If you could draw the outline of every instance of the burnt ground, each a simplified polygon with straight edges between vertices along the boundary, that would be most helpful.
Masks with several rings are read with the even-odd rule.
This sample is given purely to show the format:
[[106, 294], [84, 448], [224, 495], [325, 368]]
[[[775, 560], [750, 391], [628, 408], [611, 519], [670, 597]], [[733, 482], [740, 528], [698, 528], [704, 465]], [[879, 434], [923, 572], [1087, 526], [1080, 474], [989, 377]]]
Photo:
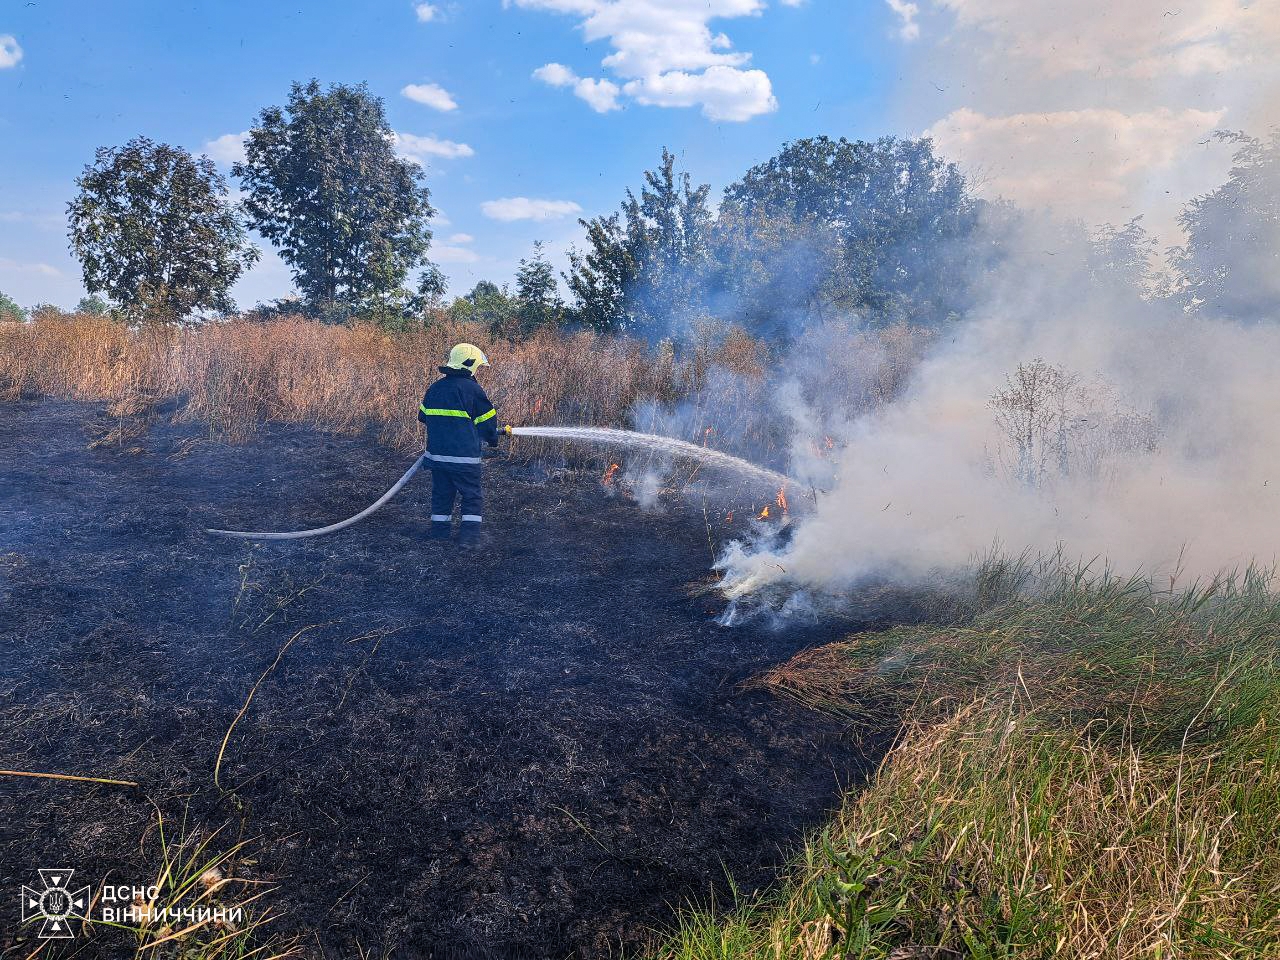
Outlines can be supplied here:
[[[86, 425], [104, 418], [98, 406], [48, 400], [0, 406], [0, 767], [138, 780], [139, 789], [0, 777], [0, 956], [26, 956], [34, 942], [18, 922], [17, 888], [37, 881], [37, 867], [74, 867], [78, 883], [148, 883], [157, 869], [156, 808], [173, 835], [202, 836], [224, 826], [213, 846], [251, 840], [237, 875], [274, 881], [275, 930], [300, 934], [306, 956], [611, 956], [639, 949], [686, 902], [728, 902], [731, 881], [746, 892], [768, 883], [805, 831], [821, 823], [867, 768], [835, 722], [739, 687], [740, 681], [803, 648], [835, 638], [850, 624], [718, 627], [724, 601], [708, 591], [709, 548], [701, 511], [645, 512], [591, 478], [496, 461], [488, 466], [490, 549], [475, 553], [424, 540], [430, 481], [417, 478], [379, 514], [335, 536], [260, 545], [205, 536], [204, 526], [298, 529], [347, 516], [373, 500], [407, 467], [407, 458], [366, 439], [273, 425], [244, 447], [204, 442], [197, 427], [158, 420], [139, 441], [90, 448]], [[268, 675], [229, 740], [217, 790], [212, 777], [220, 744], [251, 689], [289, 638], [308, 625]], [[77, 939], [78, 956], [122, 956], [127, 942], [100, 931]]]

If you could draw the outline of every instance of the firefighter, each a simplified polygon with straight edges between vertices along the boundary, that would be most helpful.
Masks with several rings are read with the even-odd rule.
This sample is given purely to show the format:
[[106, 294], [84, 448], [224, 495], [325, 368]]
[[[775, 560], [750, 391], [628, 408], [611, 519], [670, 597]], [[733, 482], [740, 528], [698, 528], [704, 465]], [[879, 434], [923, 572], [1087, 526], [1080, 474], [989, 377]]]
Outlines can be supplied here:
[[496, 447], [500, 433], [494, 408], [474, 375], [478, 368], [489, 364], [485, 354], [473, 344], [461, 343], [452, 348], [444, 365], [438, 369], [444, 375], [427, 389], [417, 417], [426, 425], [427, 441], [426, 464], [432, 471], [431, 514], [431, 538], [444, 540], [450, 537], [455, 499], [461, 499], [460, 542], [474, 544], [481, 542], [482, 512], [481, 441]]

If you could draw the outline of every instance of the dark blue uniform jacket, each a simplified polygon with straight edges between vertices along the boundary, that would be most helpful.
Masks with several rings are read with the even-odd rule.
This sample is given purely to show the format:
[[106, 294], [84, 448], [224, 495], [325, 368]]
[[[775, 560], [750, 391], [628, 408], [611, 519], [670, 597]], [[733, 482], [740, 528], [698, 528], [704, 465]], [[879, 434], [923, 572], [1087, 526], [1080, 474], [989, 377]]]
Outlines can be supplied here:
[[427, 456], [429, 462], [469, 464], [481, 462], [481, 440], [495, 447], [498, 441], [498, 428], [496, 413], [485, 392], [469, 371], [440, 367], [443, 376], [426, 390], [417, 418], [427, 426]]

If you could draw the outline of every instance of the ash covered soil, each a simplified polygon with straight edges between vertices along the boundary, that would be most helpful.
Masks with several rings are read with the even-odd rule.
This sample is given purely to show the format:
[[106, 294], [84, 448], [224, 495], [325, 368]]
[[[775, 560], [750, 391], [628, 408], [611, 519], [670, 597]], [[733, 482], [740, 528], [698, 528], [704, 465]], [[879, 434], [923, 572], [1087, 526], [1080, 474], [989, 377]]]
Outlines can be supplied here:
[[[35, 928], [19, 928], [17, 890], [43, 867], [74, 867], [77, 883], [149, 884], [157, 871], [156, 808], [173, 835], [205, 836], [222, 826], [213, 846], [251, 840], [235, 875], [274, 883], [275, 931], [300, 934], [305, 956], [613, 956], [642, 948], [683, 903], [729, 902], [730, 880], [747, 892], [769, 882], [806, 830], [820, 824], [867, 767], [837, 723], [738, 685], [797, 651], [847, 633], [850, 623], [722, 628], [714, 622], [725, 602], [708, 587], [710, 554], [701, 510], [647, 512], [590, 478], [494, 460], [487, 467], [489, 548], [476, 553], [425, 540], [430, 478], [420, 476], [375, 516], [335, 536], [260, 545], [205, 536], [203, 528], [300, 529], [346, 517], [375, 499], [407, 468], [407, 458], [368, 439], [272, 425], [243, 447], [201, 441], [199, 428], [158, 418], [140, 439], [90, 449], [91, 425], [110, 426], [97, 405], [45, 400], [0, 406], [0, 767], [137, 780], [137, 789], [0, 776], [0, 948], [25, 957]], [[99, 926], [44, 956], [122, 956], [128, 942]], [[229, 739], [216, 789], [213, 769], [225, 733], [284, 643], [307, 626], [263, 682]]]

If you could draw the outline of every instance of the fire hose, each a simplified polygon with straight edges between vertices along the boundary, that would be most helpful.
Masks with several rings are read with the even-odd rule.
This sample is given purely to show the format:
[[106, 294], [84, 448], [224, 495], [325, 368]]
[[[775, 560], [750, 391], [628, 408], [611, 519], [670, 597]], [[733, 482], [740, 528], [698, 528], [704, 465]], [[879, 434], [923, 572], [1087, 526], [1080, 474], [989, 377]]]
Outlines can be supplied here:
[[[414, 462], [396, 483], [371, 505], [358, 513], [344, 520], [322, 527], [303, 530], [282, 532], [242, 531], [208, 528], [206, 534], [258, 540], [274, 540], [297, 539], [328, 534], [345, 528], [371, 515], [392, 499], [419, 470], [427, 456], [424, 451]], [[509, 436], [512, 432], [511, 426], [505, 426], [501, 431]]]
[[[693, 458], [714, 467], [731, 471], [756, 480], [779, 486], [780, 492], [793, 480], [786, 475], [710, 448], [669, 437], [608, 428], [580, 427], [513, 427], [507, 424], [500, 432], [509, 436], [515, 435], [585, 441], [591, 443], [637, 446], [655, 453]], [[206, 528], [208, 534], [258, 540], [277, 540], [296, 539], [333, 533], [364, 519], [382, 507], [398, 493], [420, 468], [429, 455], [424, 452], [395, 484], [370, 506], [352, 517], [324, 527], [288, 532], [241, 531]]]

